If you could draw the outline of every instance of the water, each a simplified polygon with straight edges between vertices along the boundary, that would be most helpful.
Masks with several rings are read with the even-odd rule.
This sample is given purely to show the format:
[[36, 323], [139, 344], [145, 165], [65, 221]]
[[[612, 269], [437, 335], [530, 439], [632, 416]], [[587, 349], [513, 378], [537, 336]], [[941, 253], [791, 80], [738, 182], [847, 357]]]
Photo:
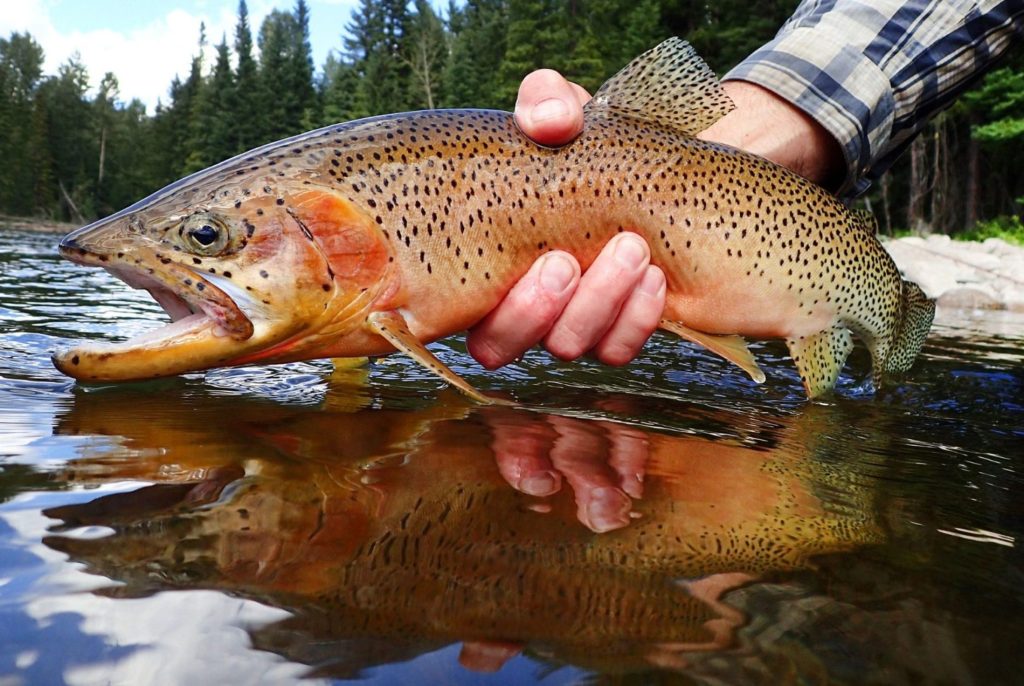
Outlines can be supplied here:
[[385, 358], [365, 370], [334, 372], [328, 362], [233, 370], [125, 386], [79, 387], [52, 369], [47, 355], [69, 338], [120, 338], [151, 328], [164, 316], [155, 304], [106, 275], [57, 260], [51, 236], [0, 230], [0, 684], [313, 683], [359, 679], [377, 683], [659, 683], [710, 684], [843, 683], [1019, 683], [1023, 594], [1024, 319], [1006, 314], [939, 324], [909, 379], [876, 397], [868, 393], [866, 355], [856, 353], [835, 398], [807, 404], [781, 344], [757, 344], [755, 351], [770, 380], [757, 388], [737, 370], [693, 347], [659, 335], [635, 364], [619, 370], [590, 363], [560, 364], [539, 352], [495, 374], [479, 370], [457, 339], [434, 346], [437, 354], [481, 388], [513, 395], [527, 409], [481, 408], [468, 403], [403, 357]]

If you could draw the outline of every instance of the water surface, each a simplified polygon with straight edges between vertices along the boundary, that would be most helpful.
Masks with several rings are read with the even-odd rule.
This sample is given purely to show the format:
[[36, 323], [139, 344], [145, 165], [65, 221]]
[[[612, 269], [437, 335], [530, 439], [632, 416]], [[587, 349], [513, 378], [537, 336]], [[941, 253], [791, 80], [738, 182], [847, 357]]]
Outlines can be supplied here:
[[1021, 666], [1024, 413], [1024, 320], [1009, 314], [945, 316], [908, 379], [876, 396], [869, 391], [867, 355], [856, 352], [833, 398], [807, 404], [782, 344], [754, 346], [770, 381], [761, 387], [710, 354], [659, 334], [635, 365], [613, 370], [593, 363], [560, 364], [538, 351], [498, 373], [482, 372], [457, 338], [434, 345], [435, 353], [479, 387], [516, 398], [525, 409], [476, 407], [401, 356], [378, 360], [367, 369], [335, 372], [327, 362], [214, 372], [123, 386], [78, 386], [51, 368], [48, 354], [71, 338], [118, 339], [151, 328], [164, 314], [152, 301], [103, 273], [62, 262], [54, 255], [54, 236], [0, 230], [0, 683], [314, 683], [357, 679], [380, 683], [673, 683], [690, 684], [859, 683], [1016, 683]]

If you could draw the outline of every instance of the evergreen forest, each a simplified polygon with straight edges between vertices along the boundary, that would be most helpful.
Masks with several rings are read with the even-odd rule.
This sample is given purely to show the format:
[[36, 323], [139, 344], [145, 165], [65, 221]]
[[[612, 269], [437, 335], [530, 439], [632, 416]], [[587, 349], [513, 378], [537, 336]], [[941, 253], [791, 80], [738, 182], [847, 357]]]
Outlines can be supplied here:
[[[726, 0], [454, 0], [440, 13], [429, 0], [361, 0], [324, 64], [314, 65], [309, 38], [310, 12], [305, 0], [270, 13], [258, 28], [251, 25], [245, 0], [239, 1], [235, 30], [207, 50], [209, 37], [201, 30], [192, 62], [168, 86], [166, 99], [150, 114], [139, 100], [123, 100], [116, 74], [90, 75], [77, 56], [70, 56], [54, 74], [43, 74], [44, 50], [30, 34], [14, 33], [0, 40], [0, 202], [1, 214], [81, 223], [114, 212], [182, 176], [259, 145], [323, 125], [386, 112], [443, 107], [491, 107], [511, 110], [520, 80], [528, 71], [541, 66], [557, 69], [592, 91], [634, 56], [673, 34], [688, 39], [717, 72], [723, 73], [773, 36], [797, 5], [797, 0], [764, 0], [753, 12], [749, 2]], [[862, 200], [878, 215], [882, 229], [984, 236], [1007, 229], [1022, 235], [1020, 216], [1024, 202], [1024, 174], [1019, 173], [1024, 146], [1024, 51], [1018, 46], [1001, 64], [931, 124], [896, 165]]]

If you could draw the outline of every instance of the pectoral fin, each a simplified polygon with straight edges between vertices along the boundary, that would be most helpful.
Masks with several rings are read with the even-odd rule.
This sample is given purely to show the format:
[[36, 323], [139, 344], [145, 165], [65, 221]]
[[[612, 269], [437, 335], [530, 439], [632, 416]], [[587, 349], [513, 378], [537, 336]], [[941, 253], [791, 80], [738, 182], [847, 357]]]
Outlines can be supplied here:
[[787, 345], [809, 398], [814, 398], [834, 388], [838, 376], [853, 346], [852, 334], [845, 327], [833, 327], [812, 335], [795, 339], [787, 339]]
[[438, 376], [457, 388], [472, 399], [484, 404], [512, 404], [507, 401], [488, 397], [481, 393], [440, 361], [428, 350], [424, 344], [409, 331], [406, 321], [397, 311], [372, 312], [366, 320], [372, 330], [384, 338], [390, 343]]
[[664, 319], [658, 324], [660, 328], [675, 334], [685, 339], [698, 344], [740, 367], [757, 383], [763, 383], [766, 377], [747, 347], [746, 341], [738, 335], [719, 335], [703, 333], [689, 328], [679, 322]]
[[369, 363], [368, 357], [338, 357], [336, 358], [331, 358], [334, 370], [339, 371], [363, 368]]

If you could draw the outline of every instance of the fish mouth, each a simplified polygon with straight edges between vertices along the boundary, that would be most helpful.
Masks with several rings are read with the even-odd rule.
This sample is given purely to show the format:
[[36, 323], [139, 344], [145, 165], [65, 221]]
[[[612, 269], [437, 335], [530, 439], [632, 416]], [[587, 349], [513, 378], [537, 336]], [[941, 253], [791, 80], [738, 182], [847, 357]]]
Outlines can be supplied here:
[[121, 342], [109, 343], [84, 343], [55, 353], [51, 360], [61, 372], [82, 381], [123, 381], [162, 377], [221, 365], [238, 354], [240, 347], [255, 334], [252, 321], [227, 291], [240, 292], [226, 279], [202, 273], [163, 256], [155, 250], [135, 248], [127, 258], [121, 252], [116, 259], [109, 255], [94, 253], [80, 247], [76, 241], [65, 239], [58, 250], [62, 256], [78, 264], [101, 267], [133, 288], [146, 290], [169, 316], [170, 323]]

